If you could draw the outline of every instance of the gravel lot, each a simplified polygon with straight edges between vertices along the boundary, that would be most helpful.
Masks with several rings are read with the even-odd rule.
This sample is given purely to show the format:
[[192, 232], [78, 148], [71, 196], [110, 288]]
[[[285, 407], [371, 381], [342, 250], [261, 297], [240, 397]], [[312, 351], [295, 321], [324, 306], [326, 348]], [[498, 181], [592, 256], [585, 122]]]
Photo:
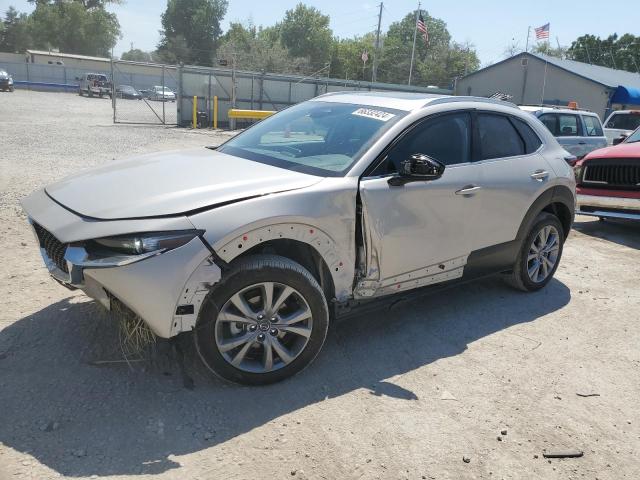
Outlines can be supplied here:
[[[18, 91], [0, 95], [0, 286], [4, 306], [0, 312], [0, 478], [135, 478], [145, 475], [166, 479], [324, 478], [329, 479], [636, 479], [640, 477], [640, 334], [638, 330], [640, 258], [640, 226], [627, 223], [598, 222], [578, 217], [555, 280], [537, 294], [520, 294], [494, 279], [412, 302], [400, 302], [389, 311], [336, 324], [320, 356], [306, 372], [284, 383], [260, 388], [226, 386], [209, 377], [188, 349], [185, 366], [196, 387], [186, 390], [173, 353], [162, 345], [153, 361], [133, 363], [99, 363], [106, 360], [120, 360], [115, 324], [103, 310], [83, 295], [66, 290], [48, 278], [18, 202], [32, 190], [73, 172], [137, 153], [219, 143], [226, 135], [161, 127], [111, 125], [110, 101], [65, 94]], [[544, 450], [584, 450], [583, 458], [548, 461], [541, 456]]]

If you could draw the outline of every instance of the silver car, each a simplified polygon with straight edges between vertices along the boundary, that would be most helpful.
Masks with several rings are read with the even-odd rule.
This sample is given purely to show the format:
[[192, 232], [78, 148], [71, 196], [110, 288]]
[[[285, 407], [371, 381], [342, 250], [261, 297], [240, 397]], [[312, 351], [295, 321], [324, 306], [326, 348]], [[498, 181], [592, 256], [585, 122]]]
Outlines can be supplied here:
[[45, 264], [55, 279], [72, 288], [80, 288], [107, 308], [123, 306], [146, 321], [156, 335], [166, 338], [192, 331], [198, 353], [212, 372], [235, 383], [263, 384], [280, 380], [304, 369], [322, 348], [330, 321], [360, 306], [375, 305], [393, 294], [441, 283], [469, 279], [506, 271], [513, 285], [527, 292], [543, 288], [555, 273], [574, 217], [575, 183], [573, 172], [564, 159], [568, 155], [539, 120], [511, 104], [480, 98], [374, 92], [370, 93], [333, 93], [293, 106], [253, 126], [218, 148], [148, 155], [85, 172], [37, 191], [22, 201], [34, 229]]
[[596, 149], [607, 147], [607, 140], [600, 119], [596, 113], [585, 110], [581, 110], [551, 106], [520, 106], [521, 109], [529, 112], [538, 117], [566, 150], [579, 159]]

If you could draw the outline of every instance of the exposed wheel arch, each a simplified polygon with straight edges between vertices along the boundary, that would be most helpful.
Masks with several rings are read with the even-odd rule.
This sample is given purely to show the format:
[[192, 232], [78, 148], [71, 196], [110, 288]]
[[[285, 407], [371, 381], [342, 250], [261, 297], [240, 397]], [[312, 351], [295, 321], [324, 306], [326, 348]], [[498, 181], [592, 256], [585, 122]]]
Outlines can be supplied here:
[[257, 254], [274, 254], [294, 261], [304, 267], [314, 277], [321, 287], [326, 297], [329, 301], [335, 297], [335, 287], [330, 269], [322, 255], [312, 246], [307, 243], [297, 240], [285, 238], [279, 238], [262, 242], [243, 252], [232, 260], [231, 265], [248, 257]]
[[355, 262], [349, 259], [348, 251], [341, 247], [326, 233], [315, 226], [304, 223], [292, 222], [285, 222], [245, 230], [214, 244], [213, 247], [220, 259], [230, 264], [240, 257], [245, 258], [248, 253], [274, 253], [293, 260], [305, 266], [325, 289], [325, 295], [328, 300], [335, 298], [341, 301], [352, 296]]

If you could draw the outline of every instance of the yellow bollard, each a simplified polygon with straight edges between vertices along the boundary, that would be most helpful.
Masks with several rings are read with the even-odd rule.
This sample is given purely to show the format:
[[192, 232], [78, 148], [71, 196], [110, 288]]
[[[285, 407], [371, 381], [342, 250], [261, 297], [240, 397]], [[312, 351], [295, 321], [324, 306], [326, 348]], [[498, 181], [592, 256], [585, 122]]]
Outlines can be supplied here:
[[197, 96], [193, 96], [193, 103], [192, 122], [192, 128], [196, 129], [197, 127]]
[[213, 128], [216, 129], [218, 128], [218, 96], [214, 96], [213, 99]]

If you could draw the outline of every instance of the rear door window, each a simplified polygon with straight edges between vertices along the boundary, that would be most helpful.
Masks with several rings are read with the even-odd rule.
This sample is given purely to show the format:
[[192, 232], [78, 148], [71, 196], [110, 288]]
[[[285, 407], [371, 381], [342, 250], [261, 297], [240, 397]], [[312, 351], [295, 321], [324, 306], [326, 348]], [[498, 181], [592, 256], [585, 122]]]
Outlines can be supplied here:
[[511, 122], [508, 117], [502, 115], [483, 113], [477, 114], [480, 152], [480, 160], [518, 156], [524, 155], [526, 151], [524, 142], [521, 136]]
[[603, 136], [603, 130], [600, 121], [597, 117], [586, 115], [582, 117], [584, 123], [585, 129], [585, 135], [594, 137]]
[[627, 130], [634, 130], [640, 126], [640, 113], [618, 113], [612, 115], [606, 124], [606, 128], [620, 129]]

